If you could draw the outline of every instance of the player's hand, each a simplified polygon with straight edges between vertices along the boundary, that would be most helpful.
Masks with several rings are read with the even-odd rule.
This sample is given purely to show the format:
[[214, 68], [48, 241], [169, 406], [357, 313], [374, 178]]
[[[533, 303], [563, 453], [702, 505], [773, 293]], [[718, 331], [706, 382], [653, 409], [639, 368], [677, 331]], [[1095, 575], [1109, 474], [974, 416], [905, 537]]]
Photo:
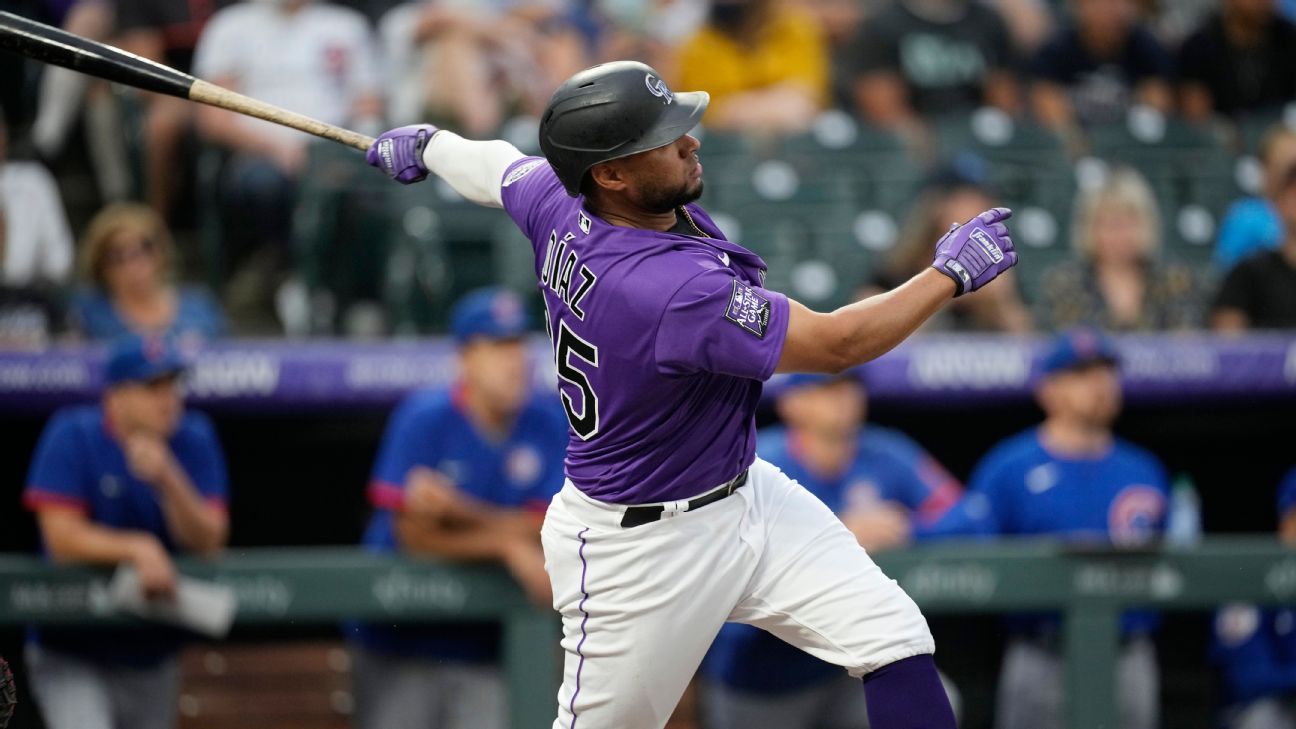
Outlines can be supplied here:
[[876, 552], [901, 547], [910, 541], [912, 530], [911, 520], [908, 511], [892, 502], [877, 503], [848, 512], [842, 516], [842, 521], [867, 551]]
[[155, 436], [137, 433], [127, 437], [124, 444], [126, 463], [131, 474], [139, 480], [151, 485], [157, 485], [173, 473], [178, 466], [172, 453], [165, 441]]
[[546, 571], [542, 547], [532, 538], [511, 538], [506, 541], [503, 550], [503, 561], [512, 576], [522, 588], [530, 600], [539, 607], [550, 608], [553, 602], [552, 587]]
[[459, 515], [465, 508], [458, 490], [451, 481], [438, 471], [424, 466], [416, 466], [409, 471], [406, 477], [406, 492], [404, 506], [407, 513], [424, 519], [438, 521], [453, 519]]
[[151, 535], [143, 535], [136, 541], [129, 558], [130, 563], [137, 571], [142, 589], [147, 599], [174, 599], [176, 585], [176, 570], [170, 556], [160, 542]]
[[439, 129], [431, 124], [420, 124], [401, 127], [384, 132], [375, 141], [366, 154], [366, 162], [379, 169], [393, 179], [403, 184], [409, 184], [421, 181], [430, 173], [423, 160], [423, 152], [431, 137]]
[[1006, 208], [993, 208], [960, 225], [953, 226], [937, 243], [933, 268], [950, 277], [955, 283], [957, 296], [979, 289], [1016, 264], [1018, 257], [1004, 221], [1011, 217], [1012, 211]]

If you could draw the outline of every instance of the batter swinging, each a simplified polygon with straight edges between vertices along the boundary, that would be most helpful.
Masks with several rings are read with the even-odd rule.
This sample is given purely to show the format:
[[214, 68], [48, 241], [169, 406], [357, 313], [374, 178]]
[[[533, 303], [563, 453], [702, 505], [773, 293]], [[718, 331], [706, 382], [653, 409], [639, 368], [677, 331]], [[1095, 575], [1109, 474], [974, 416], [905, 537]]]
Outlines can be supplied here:
[[403, 127], [380, 135], [367, 160], [404, 184], [436, 174], [475, 203], [503, 208], [531, 241], [570, 432], [565, 485], [549, 506], [542, 534], [546, 563], [564, 628], [565, 672], [554, 729], [661, 729], [714, 637], [726, 620], [752, 624], [863, 679], [873, 729], [952, 729], [955, 723], [931, 657], [935, 646], [925, 620], [908, 596], [879, 570], [834, 514], [790, 478], [755, 455], [754, 413], [764, 381], [776, 372], [837, 372], [875, 358], [894, 347], [954, 296], [977, 290], [1017, 263], [1003, 208], [990, 210], [953, 229], [937, 243], [933, 268], [888, 293], [821, 315], [763, 286], [765, 264], [757, 255], [727, 240], [696, 202], [703, 188], [698, 139], [689, 135], [709, 103], [706, 92], [672, 92], [653, 69], [637, 62], [614, 62], [579, 72], [556, 90], [540, 122], [542, 157], [526, 157], [504, 141], [473, 142], [427, 125]]

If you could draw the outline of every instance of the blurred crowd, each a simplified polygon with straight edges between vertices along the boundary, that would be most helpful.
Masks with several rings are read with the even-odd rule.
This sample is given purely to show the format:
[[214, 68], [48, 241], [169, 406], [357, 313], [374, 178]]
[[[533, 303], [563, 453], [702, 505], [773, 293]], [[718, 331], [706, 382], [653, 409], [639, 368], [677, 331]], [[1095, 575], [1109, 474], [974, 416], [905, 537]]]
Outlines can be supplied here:
[[[733, 139], [820, 139], [843, 124], [898, 140], [918, 176], [882, 213], [884, 235], [845, 244], [868, 249], [869, 260], [839, 276], [856, 293], [883, 290], [926, 260], [935, 232], [990, 203], [1022, 204], [1021, 190], [1004, 190], [998, 157], [982, 158], [942, 137], [951, 122], [971, 120], [983, 138], [1038, 130], [1074, 164], [1075, 179], [1049, 186], [1055, 210], [1027, 221], [1043, 262], [956, 306], [938, 327], [1017, 332], [1090, 324], [1119, 331], [1296, 327], [1296, 73], [1296, 9], [1284, 0], [523, 0], [498, 1], [282, 0], [182, 3], [159, 0], [27, 0], [29, 14], [263, 100], [365, 133], [425, 120], [477, 137], [503, 136], [525, 150], [535, 148], [535, 118], [560, 80], [595, 61], [632, 57], [657, 66], [675, 88], [710, 91], [701, 158], [721, 162]], [[226, 335], [350, 335], [443, 332], [451, 296], [493, 281], [520, 287], [494, 221], [447, 207], [447, 190], [424, 190], [422, 200], [378, 186], [355, 154], [288, 129], [178, 99], [117, 88], [62, 69], [27, 63], [2, 82], [8, 131], [0, 129], [0, 210], [4, 223], [0, 344], [34, 348], [64, 337], [95, 339], [130, 331], [207, 338]], [[1175, 195], [1205, 169], [1162, 176], [1159, 164], [1123, 160], [1109, 143], [1113, 128], [1167, 144], [1180, 127], [1203, 133], [1237, 168], [1204, 208], [1180, 207]], [[1177, 244], [1182, 230], [1214, 253], [1201, 257]], [[412, 297], [437, 310], [421, 318], [405, 316]], [[857, 167], [890, 166], [889, 157], [851, 157]], [[860, 209], [876, 204], [851, 193], [840, 204]], [[726, 165], [709, 166], [721, 196]]]

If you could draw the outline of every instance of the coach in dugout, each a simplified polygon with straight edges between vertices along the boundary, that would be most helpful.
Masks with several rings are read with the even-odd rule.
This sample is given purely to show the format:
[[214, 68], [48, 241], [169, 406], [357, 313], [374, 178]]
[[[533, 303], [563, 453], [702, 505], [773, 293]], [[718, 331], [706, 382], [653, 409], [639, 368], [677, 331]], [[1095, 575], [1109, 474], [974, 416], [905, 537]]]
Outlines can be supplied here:
[[[1231, 729], [1296, 729], [1296, 610], [1290, 606], [1279, 608], [1263, 608], [1253, 605], [1237, 604], [1224, 607], [1216, 616], [1212, 654], [1222, 671], [1227, 705], [1224, 725]], [[1282, 480], [1278, 494], [1279, 537], [1287, 547], [1296, 547], [1296, 468]]]
[[[452, 310], [452, 329], [459, 348], [460, 380], [452, 388], [417, 392], [406, 399], [390, 417], [368, 491], [375, 511], [363, 541], [371, 550], [431, 556], [461, 562], [501, 562], [537, 604], [547, 607], [553, 602], [538, 535], [544, 508], [562, 486], [567, 427], [562, 412], [529, 395], [530, 370], [524, 341], [528, 320], [519, 297], [503, 289], [484, 289], [466, 295]], [[500, 634], [498, 624], [459, 624], [452, 626], [401, 626], [362, 624], [350, 626], [355, 659], [353, 666], [357, 729], [505, 729], [508, 705], [498, 667]]]
[[[130, 337], [112, 345], [106, 367], [106, 387], [100, 404], [64, 408], [52, 417], [36, 447], [23, 502], [36, 513], [45, 554], [52, 561], [134, 566], [146, 596], [160, 601], [173, 597], [176, 581], [173, 553], [213, 554], [224, 547], [229, 529], [225, 505], [228, 486], [223, 454], [210, 421], [199, 413], [185, 410], [178, 385], [186, 365], [174, 346], [163, 339]], [[180, 674], [177, 652], [185, 637], [179, 630], [162, 627], [96, 629], [43, 627], [30, 630], [26, 651], [29, 682], [48, 729], [169, 729], [175, 726]]]
[[[1046, 417], [1041, 424], [998, 443], [974, 469], [966, 496], [926, 533], [933, 536], [950, 534], [997, 535], [1050, 535], [1071, 542], [1132, 546], [1149, 543], [1163, 533], [1169, 487], [1165, 469], [1154, 455], [1113, 435], [1112, 426], [1122, 406], [1117, 350], [1107, 337], [1092, 329], [1077, 329], [1058, 335], [1047, 348], [1035, 396]], [[1057, 615], [1033, 614], [1009, 617], [1010, 638], [1000, 676], [996, 729], [1062, 729], [1063, 687], [1060, 623]], [[1151, 634], [1160, 624], [1156, 613], [1129, 610], [1122, 617], [1122, 644], [1117, 669], [1119, 729], [1153, 729], [1159, 725], [1159, 673]]]
[[[777, 408], [784, 425], [766, 428], [758, 434], [757, 451], [836, 512], [870, 554], [905, 545], [918, 527], [937, 521], [961, 497], [962, 485], [917, 444], [900, 432], [865, 422], [868, 393], [855, 372], [838, 377], [810, 374], [790, 375], [778, 391]], [[868, 729], [863, 691], [841, 668], [818, 659], [749, 624], [725, 624], [703, 664], [705, 725], [712, 729]]]

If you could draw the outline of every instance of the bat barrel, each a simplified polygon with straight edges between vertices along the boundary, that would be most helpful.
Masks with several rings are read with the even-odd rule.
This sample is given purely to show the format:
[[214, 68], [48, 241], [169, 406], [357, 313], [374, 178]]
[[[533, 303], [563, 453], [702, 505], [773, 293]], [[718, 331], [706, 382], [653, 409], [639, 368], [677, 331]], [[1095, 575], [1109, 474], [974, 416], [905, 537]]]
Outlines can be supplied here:
[[186, 98], [195, 79], [187, 74], [107, 45], [90, 40], [65, 31], [6, 12], [0, 12], [0, 47], [26, 57], [78, 71], [97, 77], [150, 91]]

